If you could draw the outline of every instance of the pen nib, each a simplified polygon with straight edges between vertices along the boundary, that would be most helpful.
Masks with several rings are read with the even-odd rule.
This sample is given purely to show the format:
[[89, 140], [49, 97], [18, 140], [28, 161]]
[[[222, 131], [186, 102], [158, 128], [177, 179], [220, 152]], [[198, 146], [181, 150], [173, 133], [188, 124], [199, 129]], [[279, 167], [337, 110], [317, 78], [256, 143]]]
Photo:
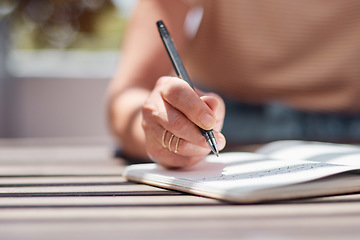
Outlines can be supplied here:
[[203, 136], [205, 137], [206, 141], [208, 144], [213, 154], [214, 154], [218, 157], [219, 156], [219, 152], [218, 148], [217, 143], [212, 130], [205, 130], [200, 128], [201, 131]]
[[209, 141], [208, 142], [208, 143], [213, 154], [215, 154], [218, 158], [219, 156], [219, 152], [215, 138], [213, 138]]

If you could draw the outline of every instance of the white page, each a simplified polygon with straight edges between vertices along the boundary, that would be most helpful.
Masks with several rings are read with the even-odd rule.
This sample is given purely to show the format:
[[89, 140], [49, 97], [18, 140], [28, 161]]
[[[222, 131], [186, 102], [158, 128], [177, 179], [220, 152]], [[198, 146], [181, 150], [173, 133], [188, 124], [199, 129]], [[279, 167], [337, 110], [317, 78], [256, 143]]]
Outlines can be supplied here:
[[252, 192], [263, 189], [309, 181], [342, 172], [348, 171], [355, 168], [348, 166], [334, 165], [330, 164], [295, 160], [286, 161], [267, 158], [262, 155], [247, 153], [221, 153], [220, 157], [208, 156], [206, 160], [190, 168], [174, 170], [167, 170], [155, 164], [141, 165], [134, 165], [127, 168], [124, 176], [137, 179], [147, 179], [144, 182], [164, 187], [179, 186], [181, 190], [190, 189], [190, 192], [197, 192], [225, 196], [233, 198], [238, 198], [242, 196], [247, 196]]
[[273, 158], [282, 159], [288, 161], [292, 159], [305, 160], [328, 163], [345, 165], [356, 166], [360, 166], [360, 148], [359, 146], [343, 144], [337, 144], [316, 142], [296, 141], [278, 141], [265, 145], [256, 152], [267, 155]]

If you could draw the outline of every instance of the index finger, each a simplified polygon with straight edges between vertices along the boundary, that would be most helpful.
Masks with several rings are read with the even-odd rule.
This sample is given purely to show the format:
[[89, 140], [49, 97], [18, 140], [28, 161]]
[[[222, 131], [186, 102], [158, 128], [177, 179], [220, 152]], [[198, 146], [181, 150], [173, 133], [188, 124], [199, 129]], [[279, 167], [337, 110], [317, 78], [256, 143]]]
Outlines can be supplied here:
[[160, 80], [166, 87], [162, 89], [161, 94], [163, 99], [175, 108], [181, 112], [194, 123], [198, 126], [204, 129], [209, 130], [214, 126], [216, 122], [216, 118], [214, 112], [210, 108], [198, 95], [191, 87], [190, 85], [183, 80], [176, 77], [165, 77]]

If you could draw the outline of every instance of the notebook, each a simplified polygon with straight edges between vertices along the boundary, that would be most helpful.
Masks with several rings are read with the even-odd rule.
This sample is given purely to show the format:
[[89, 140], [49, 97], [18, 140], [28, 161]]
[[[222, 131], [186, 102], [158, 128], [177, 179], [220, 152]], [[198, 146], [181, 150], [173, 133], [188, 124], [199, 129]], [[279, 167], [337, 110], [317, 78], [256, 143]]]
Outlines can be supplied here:
[[253, 153], [245, 152], [229, 152], [221, 153], [219, 157], [212, 155], [207, 156], [204, 160], [192, 167], [177, 169], [166, 169], [156, 163], [138, 164], [127, 166], [124, 172], [124, 176], [127, 180], [212, 198], [237, 203], [255, 203], [324, 196], [360, 192], [360, 146], [351, 145], [304, 141], [278, 141], [266, 144]]

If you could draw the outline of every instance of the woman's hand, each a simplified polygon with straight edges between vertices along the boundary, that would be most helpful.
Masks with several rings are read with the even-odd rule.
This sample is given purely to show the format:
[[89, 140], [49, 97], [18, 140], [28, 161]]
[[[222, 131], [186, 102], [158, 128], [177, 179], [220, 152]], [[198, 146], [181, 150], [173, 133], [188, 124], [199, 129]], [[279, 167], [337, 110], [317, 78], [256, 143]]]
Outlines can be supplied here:
[[143, 121], [142, 123], [146, 139], [146, 151], [151, 159], [166, 167], [187, 167], [195, 164], [204, 158], [210, 151], [209, 147], [200, 131], [199, 127], [208, 130], [212, 128], [220, 150], [225, 147], [225, 137], [220, 133], [223, 123], [225, 112], [225, 106], [223, 100], [217, 95], [213, 93], [205, 93], [198, 91], [195, 92], [185, 81], [175, 77], [162, 77], [157, 82], [155, 87], [146, 101], [142, 109]]

